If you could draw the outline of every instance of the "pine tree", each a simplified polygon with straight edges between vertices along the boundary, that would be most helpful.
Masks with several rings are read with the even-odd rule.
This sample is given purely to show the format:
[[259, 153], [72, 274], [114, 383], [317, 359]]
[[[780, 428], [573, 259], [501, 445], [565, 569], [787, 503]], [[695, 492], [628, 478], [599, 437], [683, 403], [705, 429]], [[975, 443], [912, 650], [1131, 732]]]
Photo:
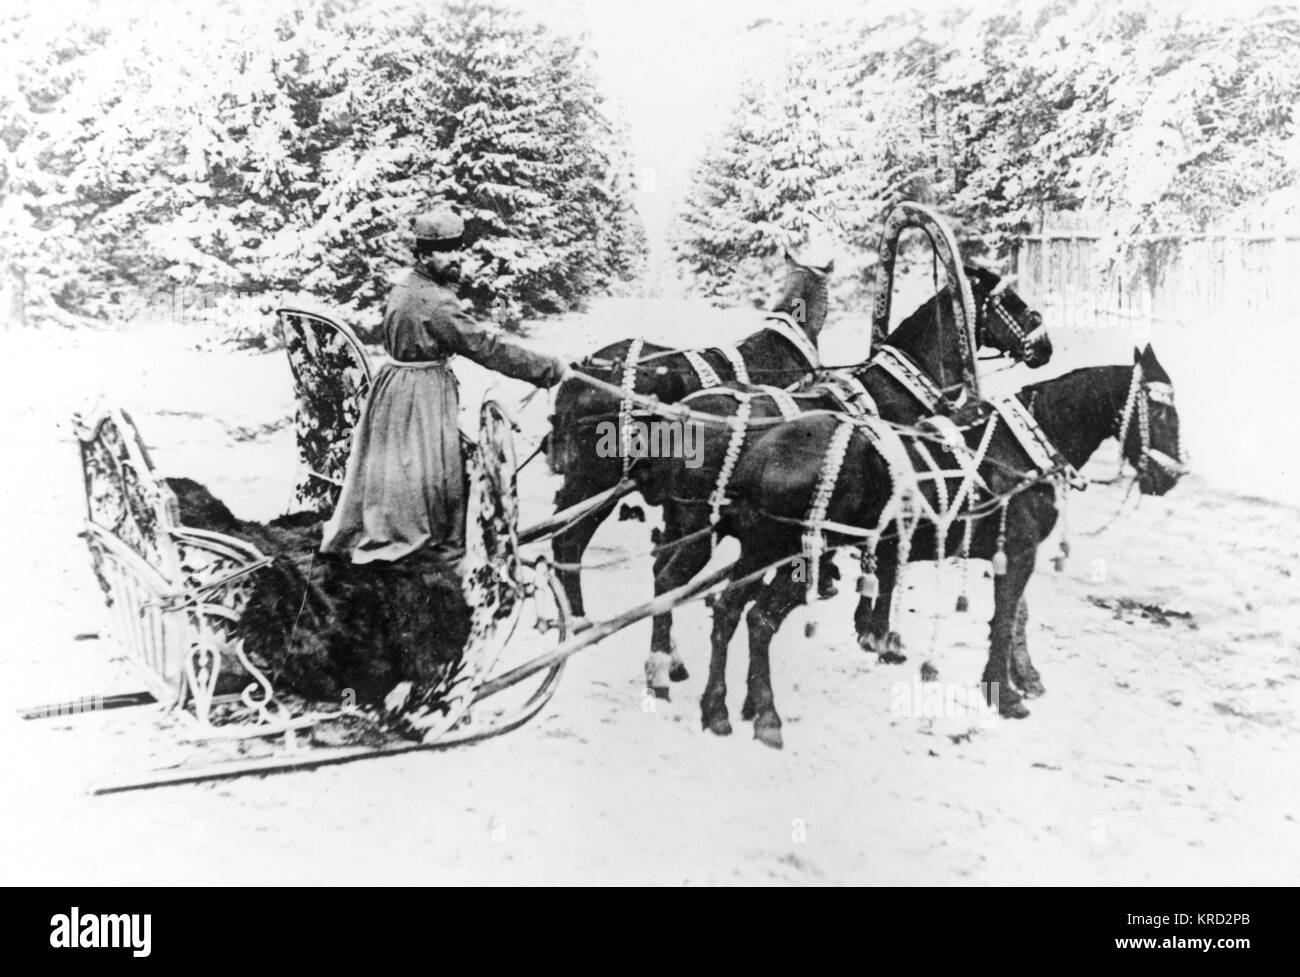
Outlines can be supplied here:
[[123, 294], [171, 285], [232, 288], [258, 293], [308, 293], [370, 325], [394, 274], [410, 261], [409, 221], [436, 200], [458, 204], [466, 214], [473, 257], [465, 266], [464, 297], [504, 321], [575, 307], [591, 289], [631, 273], [643, 248], [619, 140], [602, 113], [584, 46], [506, 8], [464, 1], [438, 6], [382, 0], [307, 0], [268, 10], [235, 2], [169, 5], [123, 18], [91, 1], [82, 11], [15, 12], [0, 22], [0, 52], [15, 67], [14, 83], [0, 93], [0, 215], [0, 259], [11, 277], [27, 278], [26, 301], [40, 316], [109, 315]]

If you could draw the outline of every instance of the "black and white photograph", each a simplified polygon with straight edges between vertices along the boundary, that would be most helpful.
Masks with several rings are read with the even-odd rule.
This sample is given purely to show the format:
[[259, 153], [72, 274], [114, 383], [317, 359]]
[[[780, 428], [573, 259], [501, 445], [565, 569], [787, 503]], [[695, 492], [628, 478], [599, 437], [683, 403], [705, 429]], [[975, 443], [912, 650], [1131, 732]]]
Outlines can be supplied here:
[[[1296, 394], [1300, 365], [1300, 6], [1264, 0], [659, 0], [9, 0], [0, 6], [0, 492], [8, 528], [0, 571], [0, 885], [30, 887], [606, 886], [1288, 887], [1300, 882], [1300, 502]], [[1234, 954], [1251, 949], [1250, 913], [1224, 894], [1124, 901], [1088, 934], [1117, 957], [1131, 947]], [[166, 927], [83, 894], [23, 936], [42, 946], [147, 955]]]

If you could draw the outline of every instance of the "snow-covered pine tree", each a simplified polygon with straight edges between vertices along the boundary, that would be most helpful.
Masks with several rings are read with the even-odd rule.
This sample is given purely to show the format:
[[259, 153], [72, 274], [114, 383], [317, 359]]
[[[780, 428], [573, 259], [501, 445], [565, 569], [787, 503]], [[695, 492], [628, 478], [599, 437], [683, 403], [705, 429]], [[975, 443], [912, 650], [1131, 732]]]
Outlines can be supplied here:
[[[1101, 215], [1107, 238], [1121, 242], [1138, 232], [1202, 230], [1233, 218], [1239, 208], [1295, 185], [1300, 174], [1294, 107], [1300, 103], [1300, 63], [1288, 55], [1300, 40], [1300, 19], [1291, 7], [1186, 10], [1151, 0], [1117, 7], [1102, 0], [1008, 0], [973, 10], [940, 7], [881, 14], [871, 11], [822, 32], [830, 40], [828, 92], [817, 94], [822, 75], [791, 73], [782, 92], [742, 92], [732, 125], [700, 164], [678, 225], [677, 260], [703, 294], [736, 301], [755, 278], [753, 257], [771, 246], [772, 228], [798, 232], [791, 208], [812, 210], [834, 225], [865, 272], [874, 248], [875, 218], [895, 199], [918, 199], [936, 206], [960, 224], [967, 242], [998, 251], [1045, 213], [1076, 209]], [[825, 119], [843, 117], [851, 146], [837, 162], [835, 144], [817, 146], [809, 164], [788, 145], [802, 118]], [[851, 186], [829, 193], [847, 175]]]
[[720, 142], [708, 152], [694, 174], [683, 212], [675, 228], [674, 253], [678, 265], [700, 293], [721, 302], [760, 301], [768, 291], [784, 246], [797, 250], [812, 236], [833, 234], [843, 246], [860, 239], [876, 217], [879, 184], [862, 159], [857, 119], [840, 83], [840, 70], [827, 47], [811, 40], [786, 48], [787, 60], [771, 75], [752, 80], [743, 88], [731, 121]]
[[584, 47], [507, 8], [464, 2], [433, 6], [377, 0], [302, 0], [273, 8], [180, 2], [126, 16], [88, 0], [75, 10], [31, 7], [0, 20], [0, 44], [15, 81], [0, 93], [0, 257], [25, 305], [44, 315], [110, 314], [122, 292], [176, 285], [233, 288], [259, 293], [309, 293], [341, 311], [373, 320], [393, 274], [409, 261], [410, 216], [435, 200], [449, 200], [466, 208], [475, 258], [467, 266], [466, 296], [504, 320], [574, 307], [590, 289], [632, 268], [641, 247], [628, 185], [610, 173], [626, 164], [600, 108]]
[[[8, 70], [9, 85], [0, 95], [0, 261], [23, 299], [19, 317], [74, 325], [84, 316], [104, 318], [125, 294], [159, 287], [167, 264], [149, 240], [150, 227], [167, 208], [169, 173], [180, 156], [176, 125], [176, 72], [159, 63], [152, 48], [129, 42], [121, 17], [97, 3], [84, 4], [70, 20], [65, 11], [31, 5], [14, 9], [3, 21], [0, 54]], [[170, 12], [144, 10], [126, 26], [164, 32], [176, 21]]]

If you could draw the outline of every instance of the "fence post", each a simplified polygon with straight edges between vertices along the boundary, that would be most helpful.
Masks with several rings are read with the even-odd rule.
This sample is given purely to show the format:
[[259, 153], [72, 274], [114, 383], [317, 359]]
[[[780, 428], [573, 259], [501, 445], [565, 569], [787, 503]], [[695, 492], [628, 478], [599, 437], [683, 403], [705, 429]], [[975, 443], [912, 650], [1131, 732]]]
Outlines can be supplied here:
[[11, 285], [10, 296], [10, 307], [7, 322], [22, 328], [27, 327], [25, 285], [25, 274], [22, 268], [12, 264], [9, 269]]

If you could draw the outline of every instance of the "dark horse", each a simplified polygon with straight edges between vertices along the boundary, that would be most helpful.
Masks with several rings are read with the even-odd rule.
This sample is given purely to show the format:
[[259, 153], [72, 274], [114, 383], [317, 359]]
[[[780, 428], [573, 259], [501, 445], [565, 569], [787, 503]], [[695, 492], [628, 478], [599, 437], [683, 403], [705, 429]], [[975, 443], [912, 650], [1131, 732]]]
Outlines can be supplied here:
[[[786, 252], [786, 275], [779, 298], [767, 316], [768, 324], [730, 349], [724, 347], [677, 350], [637, 340], [624, 340], [598, 350], [578, 365], [583, 373], [670, 404], [706, 386], [745, 380], [784, 387], [796, 383], [816, 367], [816, 343], [827, 313], [827, 280], [834, 262], [818, 268], [801, 264]], [[548, 459], [552, 470], [565, 478], [555, 498], [557, 509], [567, 509], [617, 485], [627, 472], [622, 458], [598, 451], [595, 425], [619, 418], [620, 399], [577, 381], [567, 381], [557, 390], [548, 445]], [[553, 538], [553, 554], [558, 564], [579, 565], [589, 541], [613, 507], [613, 502], [571, 525]], [[585, 614], [580, 571], [573, 569], [560, 573], [571, 609], [581, 619]]]
[[[755, 737], [774, 748], [782, 746], [781, 725], [770, 686], [769, 642], [791, 610], [805, 600], [807, 586], [799, 578], [801, 544], [819, 494], [824, 502], [816, 516], [830, 542], [863, 546], [864, 579], [879, 573], [882, 595], [892, 589], [898, 561], [932, 560], [963, 551], [993, 564], [995, 601], [989, 656], [984, 672], [985, 695], [1005, 717], [1028, 716], [1017, 687], [1032, 670], [1026, 647], [1017, 648], [1016, 614], [1034, 565], [1038, 546], [1053, 530], [1057, 516], [1055, 480], [1064, 471], [1082, 466], [1108, 437], [1120, 438], [1123, 457], [1138, 470], [1137, 483], [1142, 494], [1164, 495], [1180, 478], [1179, 425], [1170, 379], [1149, 347], [1134, 356], [1134, 365], [1083, 369], [1024, 389], [1016, 398], [1047, 441], [1035, 456], [1013, 432], [1004, 414], [993, 412], [959, 432], [969, 450], [956, 452], [941, 426], [899, 437], [887, 426], [828, 413], [809, 414], [769, 430], [758, 439], [738, 466], [732, 482], [732, 501], [721, 527], [740, 540], [741, 554], [732, 579], [740, 580], [782, 560], [770, 584], [758, 578], [726, 592], [715, 601], [710, 672], [701, 705], [703, 726], [721, 736], [732, 731], [726, 706], [725, 667], [728, 647], [747, 603], [750, 655], [747, 695], [741, 716], [754, 719]], [[964, 477], [917, 478], [919, 474], [939, 469], [946, 474], [972, 467], [977, 459], [979, 480], [968, 481], [969, 502], [958, 501]], [[951, 513], [939, 553], [937, 523], [917, 513]], [[869, 621], [871, 600], [864, 596], [857, 616], [860, 629]], [[1044, 459], [1059, 459], [1060, 470], [1044, 469]]]
[[[743, 414], [739, 431], [724, 425], [696, 424], [703, 451], [689, 464], [680, 456], [639, 459], [630, 472], [647, 503], [664, 506], [664, 535], [654, 566], [656, 595], [675, 589], [697, 575], [711, 558], [712, 540], [705, 532], [721, 511], [729, 474], [764, 429], [748, 422], [774, 419], [792, 411], [873, 411], [889, 422], [908, 423], [949, 409], [943, 390], [962, 376], [962, 356], [947, 286], [890, 332], [883, 350], [856, 370], [831, 375], [789, 398], [770, 388], [734, 387], [705, 389], [684, 398], [681, 405], [725, 419]], [[1040, 316], [988, 269], [965, 268], [976, 302], [975, 340], [979, 346], [993, 348], [1034, 369], [1051, 361], [1052, 344]], [[669, 683], [688, 677], [671, 637], [672, 613], [655, 616], [646, 671], [648, 687], [660, 698], [668, 698]], [[889, 630], [887, 616], [884, 629], [863, 632], [863, 645], [891, 661], [901, 661], [901, 638]], [[930, 385], [900, 381], [895, 368], [899, 353]], [[830, 596], [835, 567], [826, 561], [819, 572], [823, 596]]]

